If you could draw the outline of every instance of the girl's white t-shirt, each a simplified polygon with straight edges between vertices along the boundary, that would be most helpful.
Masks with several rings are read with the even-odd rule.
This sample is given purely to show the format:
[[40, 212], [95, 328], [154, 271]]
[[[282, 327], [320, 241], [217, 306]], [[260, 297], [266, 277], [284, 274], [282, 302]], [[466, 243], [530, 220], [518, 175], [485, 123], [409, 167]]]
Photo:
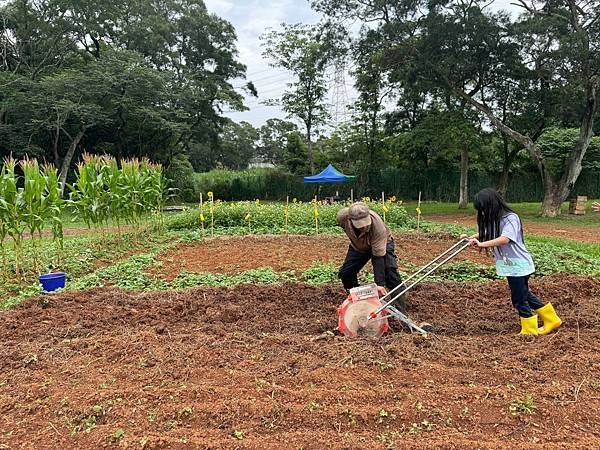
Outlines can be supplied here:
[[492, 248], [496, 261], [496, 271], [499, 276], [516, 277], [529, 275], [535, 272], [535, 267], [531, 256], [524, 244], [521, 221], [517, 214], [511, 212], [502, 217], [500, 221], [500, 235], [511, 239], [508, 244]]

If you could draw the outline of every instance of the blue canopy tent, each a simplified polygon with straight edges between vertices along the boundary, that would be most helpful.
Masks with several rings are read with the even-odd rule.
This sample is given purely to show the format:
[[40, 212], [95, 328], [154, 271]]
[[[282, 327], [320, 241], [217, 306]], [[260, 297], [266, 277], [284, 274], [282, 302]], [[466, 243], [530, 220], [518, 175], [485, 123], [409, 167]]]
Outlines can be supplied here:
[[347, 181], [351, 181], [356, 179], [356, 177], [343, 174], [336, 169], [330, 164], [322, 171], [322, 172], [316, 175], [308, 176], [304, 176], [304, 183], [342, 183]]
[[[316, 175], [308, 176], [304, 176], [304, 183], [318, 183], [318, 191], [320, 194], [320, 183], [342, 183], [355, 180], [357, 176], [352, 176], [346, 175], [335, 169], [330, 163], [323, 171]], [[327, 198], [330, 202], [335, 202], [339, 198], [336, 190], [336, 196]], [[351, 191], [351, 198], [353, 197], [352, 190]]]

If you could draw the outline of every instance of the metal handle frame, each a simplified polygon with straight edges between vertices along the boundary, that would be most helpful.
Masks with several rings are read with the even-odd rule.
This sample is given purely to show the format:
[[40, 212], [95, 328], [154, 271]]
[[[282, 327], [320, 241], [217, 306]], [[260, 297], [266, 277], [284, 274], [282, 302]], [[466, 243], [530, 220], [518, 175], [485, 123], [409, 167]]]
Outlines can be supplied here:
[[[389, 297], [396, 291], [404, 286], [406, 287], [375, 311], [370, 314], [368, 320], [372, 320], [382, 311], [391, 305], [392, 303], [419, 283], [429, 275], [465, 249], [470, 246], [470, 239], [464, 238], [458, 242], [407, 278], [403, 282], [380, 299], [382, 302], [385, 298]], [[418, 279], [408, 286], [405, 286], [407, 282], [415, 277], [435, 264], [436, 262], [437, 264]], [[452, 253], [442, 261], [437, 263], [440, 259], [447, 255], [448, 253]]]

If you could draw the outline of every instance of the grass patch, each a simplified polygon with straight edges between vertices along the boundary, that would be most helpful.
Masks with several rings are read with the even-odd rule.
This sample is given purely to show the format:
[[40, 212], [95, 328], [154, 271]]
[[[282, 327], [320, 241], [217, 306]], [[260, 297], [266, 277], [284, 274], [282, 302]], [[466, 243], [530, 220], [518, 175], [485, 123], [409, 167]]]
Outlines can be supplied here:
[[[509, 206], [526, 222], [568, 225], [598, 227], [600, 230], [600, 213], [596, 213], [591, 210], [591, 206], [593, 202], [599, 200], [589, 200], [586, 204], [586, 215], [572, 215], [568, 214], [569, 202], [564, 202], [561, 207], [561, 215], [554, 218], [543, 217], [540, 215], [541, 209], [541, 202], [510, 203]], [[444, 215], [453, 216], [453, 215], [460, 216], [471, 215], [473, 218], [473, 223], [476, 224], [476, 211], [470, 202], [466, 209], [459, 209], [457, 203], [426, 202], [422, 202], [420, 207], [422, 215], [422, 218], [426, 219], [430, 216]], [[410, 216], [416, 217], [416, 212], [417, 202], [410, 201], [403, 204]]]

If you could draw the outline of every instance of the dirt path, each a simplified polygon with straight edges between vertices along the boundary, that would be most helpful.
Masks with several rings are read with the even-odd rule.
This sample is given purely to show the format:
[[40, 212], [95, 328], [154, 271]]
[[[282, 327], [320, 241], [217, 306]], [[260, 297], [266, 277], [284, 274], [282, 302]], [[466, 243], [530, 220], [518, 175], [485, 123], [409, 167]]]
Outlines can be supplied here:
[[[538, 235], [560, 237], [584, 242], [595, 243], [600, 243], [600, 216], [598, 222], [598, 227], [568, 225], [564, 224], [536, 223], [523, 219], [524, 234], [534, 234]], [[460, 215], [458, 214], [452, 214], [450, 215], [428, 215], [424, 218], [429, 221], [466, 226], [476, 226], [476, 218], [471, 214]]]
[[[331, 337], [318, 339], [321, 333], [336, 327], [336, 308], [345, 297], [338, 287], [294, 284], [275, 286], [240, 286], [229, 289], [198, 289], [157, 293], [127, 293], [114, 289], [100, 289], [29, 300], [14, 310], [0, 313], [0, 448], [48, 449], [63, 448], [113, 448], [117, 439], [126, 448], [177, 449], [386, 448], [533, 448], [537, 444], [551, 449], [600, 447], [600, 311], [597, 306], [600, 282], [564, 275], [533, 280], [532, 287], [543, 299], [552, 301], [566, 323], [558, 333], [533, 340], [517, 337], [518, 321], [509, 303], [507, 285], [501, 282], [485, 285], [442, 283], [420, 285], [409, 299], [409, 315], [435, 323], [441, 333], [427, 339], [396, 330], [380, 339]], [[510, 413], [511, 406], [532, 412]]]

